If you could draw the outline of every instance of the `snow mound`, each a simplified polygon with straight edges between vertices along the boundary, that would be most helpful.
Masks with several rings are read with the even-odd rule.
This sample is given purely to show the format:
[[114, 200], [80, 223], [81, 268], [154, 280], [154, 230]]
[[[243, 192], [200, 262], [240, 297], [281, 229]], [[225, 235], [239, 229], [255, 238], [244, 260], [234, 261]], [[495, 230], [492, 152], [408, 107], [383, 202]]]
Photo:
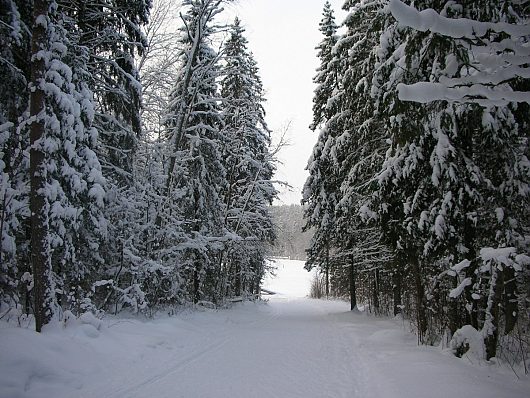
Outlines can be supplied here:
[[484, 338], [480, 332], [470, 325], [466, 325], [455, 332], [449, 344], [452, 353], [458, 357], [464, 356], [470, 359], [483, 360], [485, 357], [485, 353]]

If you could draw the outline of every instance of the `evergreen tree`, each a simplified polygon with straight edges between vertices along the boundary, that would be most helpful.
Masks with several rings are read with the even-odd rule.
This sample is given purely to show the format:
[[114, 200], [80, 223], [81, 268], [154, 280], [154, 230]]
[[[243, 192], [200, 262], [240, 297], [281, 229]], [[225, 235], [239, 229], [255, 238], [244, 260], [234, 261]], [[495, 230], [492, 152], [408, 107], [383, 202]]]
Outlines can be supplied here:
[[268, 253], [273, 257], [285, 257], [294, 260], [306, 261], [306, 250], [309, 246], [310, 241], [312, 234], [311, 230], [302, 233], [302, 228], [304, 224], [304, 217], [303, 219], [304, 210], [301, 205], [290, 204], [290, 205], [271, 206], [271, 212], [276, 234], [276, 239], [274, 243], [270, 248]]
[[[0, 234], [0, 307], [3, 308], [4, 304], [11, 308], [27, 297], [26, 286], [20, 286], [20, 277], [24, 272], [31, 273], [26, 233], [25, 234], [28, 216], [27, 203], [28, 194], [27, 177], [27, 163], [24, 153], [27, 144], [28, 136], [17, 133], [19, 119], [27, 109], [29, 94], [27, 89], [30, 73], [29, 50], [30, 40], [28, 35], [31, 15], [26, 6], [19, 10], [19, 4], [13, 0], [0, 1], [0, 74], [2, 78], [0, 82]], [[25, 299], [28, 310], [30, 301]]]
[[[176, 249], [178, 253], [180, 272], [185, 281], [188, 298], [196, 303], [206, 297], [211, 299], [214, 290], [210, 282], [218, 264], [215, 259], [220, 247], [223, 207], [219, 194], [225, 182], [225, 169], [221, 160], [222, 137], [221, 133], [222, 121], [216, 80], [219, 75], [218, 56], [210, 46], [209, 41], [214, 32], [211, 26], [213, 19], [221, 10], [219, 1], [196, 1], [190, 0], [183, 3], [188, 9], [183, 17], [184, 25], [181, 38], [181, 72], [175, 84], [167, 114], [167, 140], [169, 152], [169, 161], [167, 166], [166, 195], [166, 208], [168, 212], [159, 214], [160, 224], [172, 235], [162, 244]], [[182, 236], [176, 236], [176, 231], [180, 231]]]
[[[458, 356], [464, 350], [459, 328], [470, 324], [484, 341], [486, 359], [496, 355], [496, 347], [502, 336], [528, 324], [518, 316], [526, 309], [524, 298], [528, 293], [528, 139], [524, 133], [528, 123], [527, 86], [521, 25], [525, 20], [524, 7], [517, 2], [502, 5], [487, 0], [463, 5], [445, 1], [423, 1], [409, 6], [397, 0], [391, 0], [387, 9], [386, 2], [348, 1], [343, 7], [350, 12], [345, 21], [346, 31], [331, 51], [334, 59], [319, 70], [338, 71], [336, 88], [330, 97], [315, 98], [315, 126], [320, 122], [324, 125], [310, 162], [310, 176], [305, 188], [306, 221], [317, 230], [309, 254], [309, 263], [342, 265], [331, 269], [332, 292], [342, 294], [349, 283], [353, 305], [355, 292], [373, 312], [401, 312], [415, 321], [420, 342], [436, 343], [445, 332], [456, 337], [451, 343]], [[495, 67], [503, 71], [504, 80], [488, 72], [493, 63], [483, 64], [486, 55], [491, 56]], [[344, 273], [346, 264], [354, 273]], [[331, 91], [316, 89], [318, 94]]]
[[85, 1], [75, 0], [58, 3], [63, 6], [63, 10], [74, 22], [79, 34], [80, 45], [87, 47], [89, 55], [88, 68], [89, 87], [94, 93], [97, 101], [94, 125], [97, 129], [100, 137], [99, 152], [105, 176], [120, 187], [132, 183], [134, 153], [141, 130], [140, 114], [141, 100], [141, 86], [139, 82], [139, 76], [134, 60], [135, 54], [141, 54], [147, 44], [141, 29], [148, 21], [151, 0], [123, 0]]
[[385, 28], [382, 3], [367, 1], [359, 1], [345, 6], [349, 13], [344, 23], [347, 30], [335, 48], [337, 63], [341, 65], [342, 73], [337, 101], [336, 117], [331, 119], [329, 124], [338, 132], [334, 149], [331, 154], [333, 164], [340, 182], [336, 210], [335, 231], [342, 238], [337, 242], [338, 252], [344, 260], [349, 262], [352, 293], [356, 276], [359, 272], [373, 273], [374, 289], [373, 297], [375, 313], [379, 311], [378, 304], [378, 287], [381, 269], [388, 271], [390, 255], [381, 238], [380, 229], [376, 226], [377, 214], [371, 209], [377, 186], [375, 178], [381, 167], [387, 148], [385, 131], [382, 127], [383, 116], [376, 111], [371, 91], [371, 84], [377, 59], [377, 47], [380, 36]]
[[317, 69], [317, 73], [313, 79], [313, 83], [317, 85], [313, 99], [313, 121], [310, 127], [314, 132], [329, 119], [328, 102], [335, 94], [338, 83], [338, 76], [339, 70], [334, 60], [333, 49], [338, 40], [337, 33], [338, 27], [336, 23], [334, 13], [330, 3], [327, 0], [324, 6], [322, 19], [319, 24], [319, 30], [324, 37], [317, 47], [317, 56], [320, 61], [320, 65]]
[[[393, 24], [383, 38], [384, 47], [376, 80], [379, 105], [391, 114], [387, 127], [392, 135], [392, 143], [380, 179], [381, 210], [384, 230], [398, 252], [409, 263], [414, 275], [416, 290], [416, 309], [420, 336], [437, 334], [439, 314], [446, 316], [450, 331], [454, 333], [461, 325], [470, 324], [483, 332], [489, 357], [494, 356], [499, 314], [491, 314], [491, 302], [497, 302], [502, 295], [498, 268], [482, 266], [484, 247], [510, 246], [505, 236], [523, 237], [525, 213], [511, 204], [527, 202], [527, 174], [524, 170], [524, 134], [516, 124], [511, 105], [493, 104], [481, 108], [480, 102], [459, 101], [455, 102], [439, 101], [416, 104], [401, 102], [397, 96], [399, 84], [413, 85], [418, 82], [447, 82], [462, 75], [475, 55], [475, 43], [430, 31], [420, 31]], [[443, 1], [425, 1], [414, 5], [419, 9], [432, 8], [451, 19], [464, 17], [471, 21], [483, 20], [493, 22], [508, 19], [500, 5], [486, 1], [458, 7]], [[508, 229], [504, 219], [504, 211], [509, 208], [511, 215]], [[447, 297], [451, 311], [445, 312]], [[497, 34], [490, 32], [488, 40]]]
[[317, 143], [309, 160], [307, 168], [310, 174], [304, 186], [302, 204], [306, 206], [304, 216], [306, 220], [305, 231], [314, 227], [314, 233], [308, 251], [308, 259], [306, 267], [311, 268], [319, 265], [326, 274], [326, 294], [329, 294], [329, 286], [330, 250], [333, 244], [335, 211], [337, 201], [338, 185], [336, 174], [336, 170], [333, 166], [331, 158], [335, 143], [336, 130], [332, 120], [336, 117], [337, 104], [340, 100], [337, 95], [338, 83], [338, 65], [332, 56], [333, 48], [337, 41], [337, 27], [330, 3], [326, 2], [324, 6], [323, 17], [320, 23], [320, 30], [324, 37], [321, 43], [317, 46], [318, 54], [321, 63], [313, 80], [317, 85], [313, 102], [313, 122], [310, 127], [313, 131], [323, 124]]
[[221, 254], [221, 264], [225, 268], [223, 273], [228, 294], [257, 293], [259, 285], [264, 274], [265, 248], [274, 238], [271, 216], [267, 207], [277, 195], [271, 181], [274, 170], [273, 158], [269, 152], [270, 132], [265, 121], [263, 89], [256, 63], [247, 47], [247, 42], [240, 21], [236, 18], [231, 28], [229, 37], [223, 49], [225, 62], [221, 85], [221, 94], [223, 102], [224, 140], [223, 157], [227, 174], [227, 183], [222, 193], [225, 208], [224, 223], [225, 227], [232, 237]]
[[142, 28], [147, 23], [151, 4], [150, 0], [106, 0], [102, 1], [60, 1], [63, 11], [72, 20], [72, 26], [79, 36], [79, 44], [87, 48], [88, 52], [86, 83], [94, 93], [95, 101], [94, 126], [98, 132], [98, 144], [96, 150], [106, 182], [105, 215], [109, 222], [107, 238], [102, 250], [106, 265], [103, 279], [108, 282], [97, 286], [98, 306], [103, 308], [114, 302], [114, 310], [129, 305], [134, 311], [146, 307], [146, 301], [141, 285], [147, 270], [158, 267], [149, 263], [152, 259], [146, 252], [147, 248], [139, 244], [145, 237], [145, 215], [144, 203], [147, 193], [136, 177], [134, 168], [138, 143], [141, 133], [141, 88], [140, 77], [135, 60], [142, 55], [147, 44]]
[[[56, 311], [56, 293], [65, 293], [71, 304], [86, 305], [91, 286], [90, 277], [98, 263], [98, 236], [103, 235], [106, 225], [100, 210], [103, 205], [103, 181], [100, 164], [92, 148], [95, 144], [97, 133], [91, 126], [93, 114], [92, 94], [83, 81], [86, 49], [77, 48], [81, 53], [68, 52], [76, 48], [68, 39], [64, 26], [67, 22], [58, 10], [57, 2], [49, 1], [35, 2], [32, 35], [32, 88], [30, 96], [30, 114], [28, 119], [18, 127], [22, 130], [30, 127], [30, 168], [31, 250], [35, 304], [34, 308], [37, 332], [51, 319]], [[91, 260], [91, 269], [84, 268], [79, 260], [88, 256]]]

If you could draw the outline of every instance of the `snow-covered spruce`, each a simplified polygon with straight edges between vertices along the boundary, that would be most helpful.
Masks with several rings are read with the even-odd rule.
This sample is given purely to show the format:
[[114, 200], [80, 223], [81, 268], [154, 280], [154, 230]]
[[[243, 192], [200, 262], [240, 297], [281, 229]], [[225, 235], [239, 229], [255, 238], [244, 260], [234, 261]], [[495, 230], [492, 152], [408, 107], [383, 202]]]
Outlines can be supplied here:
[[264, 92], [256, 62], [248, 49], [248, 43], [240, 21], [237, 17], [230, 29], [230, 35], [222, 50], [224, 62], [221, 89], [223, 116], [223, 141], [222, 156], [226, 171], [226, 184], [221, 194], [224, 207], [224, 227], [230, 236], [220, 254], [220, 260], [222, 283], [228, 296], [248, 296], [257, 294], [265, 272], [265, 259], [267, 247], [273, 240], [275, 235], [268, 207], [272, 202], [277, 193], [271, 181], [275, 168], [273, 155], [269, 152], [270, 140], [270, 131], [265, 120], [265, 112], [263, 108]]
[[328, 296], [330, 286], [329, 279], [331, 266], [330, 259], [330, 252], [334, 239], [333, 228], [337, 198], [336, 193], [337, 185], [330, 152], [334, 149], [334, 140], [337, 130], [332, 120], [336, 113], [339, 82], [339, 65], [333, 54], [333, 49], [338, 40], [337, 33], [338, 26], [330, 3], [326, 2], [324, 6], [322, 19], [319, 25], [323, 38], [317, 47], [317, 53], [320, 63], [313, 81], [317, 85], [313, 100], [313, 121], [310, 127], [313, 131], [319, 130], [319, 137], [314, 147], [306, 168], [309, 172], [309, 176], [304, 186], [302, 204], [305, 205], [304, 216], [305, 221], [304, 230], [315, 229], [307, 250], [308, 258], [306, 267], [310, 269], [317, 266], [325, 275], [325, 289]]
[[[527, 15], [519, 2], [508, 2], [505, 6], [486, 0], [463, 5], [447, 1], [426, 0], [419, 2], [355, 1], [344, 4], [349, 13], [344, 23], [346, 29], [332, 51], [335, 63], [341, 64], [337, 86], [331, 98], [321, 100], [316, 116], [329, 112], [309, 164], [310, 176], [306, 185], [307, 220], [317, 228], [315, 242], [319, 236], [331, 239], [331, 250], [324, 245], [317, 263], [324, 266], [335, 259], [338, 271], [332, 278], [331, 291], [357, 291], [375, 312], [401, 311], [415, 322], [420, 341], [433, 343], [469, 324], [484, 337], [486, 359], [495, 356], [499, 340], [509, 340], [528, 328], [528, 319], [519, 315], [528, 312], [529, 268], [514, 261], [505, 263], [484, 259], [480, 254], [484, 247], [512, 248], [519, 257], [529, 251], [528, 143], [529, 107], [524, 98], [528, 90], [527, 61]], [[355, 285], [345, 269], [347, 255], [359, 267]], [[464, 94], [438, 96], [436, 88], [441, 85], [449, 92], [456, 86]], [[509, 360], [520, 361], [529, 349], [523, 344]]]

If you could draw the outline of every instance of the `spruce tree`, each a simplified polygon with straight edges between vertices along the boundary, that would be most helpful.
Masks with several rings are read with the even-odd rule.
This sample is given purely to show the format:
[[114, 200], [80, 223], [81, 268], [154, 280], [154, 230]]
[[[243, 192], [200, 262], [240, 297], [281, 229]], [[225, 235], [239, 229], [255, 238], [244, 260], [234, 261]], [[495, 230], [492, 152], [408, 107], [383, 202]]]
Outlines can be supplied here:
[[138, 71], [134, 61], [137, 54], [141, 54], [147, 44], [141, 27], [148, 22], [151, 0], [127, 0], [81, 1], [71, 1], [59, 2], [65, 12], [74, 22], [79, 34], [80, 45], [87, 47], [89, 55], [88, 69], [89, 87], [95, 94], [97, 111], [95, 115], [94, 125], [98, 129], [100, 144], [99, 153], [105, 175], [121, 187], [132, 182], [133, 175], [133, 156], [141, 130], [140, 114], [141, 100], [141, 88]]
[[[509, 247], [506, 236], [523, 237], [525, 213], [511, 204], [528, 201], [526, 189], [515, 190], [507, 187], [527, 187], [527, 178], [523, 170], [525, 137], [514, 120], [513, 105], [484, 103], [467, 99], [454, 101], [424, 101], [419, 97], [420, 104], [401, 101], [397, 94], [401, 87], [427, 81], [443, 84], [460, 78], [483, 44], [482, 38], [466, 40], [431, 31], [421, 31], [396, 24], [389, 28], [381, 43], [385, 45], [375, 79], [379, 105], [391, 113], [387, 126], [392, 136], [392, 144], [380, 177], [381, 212], [387, 236], [395, 242], [396, 249], [409, 263], [414, 275], [416, 287], [416, 307], [420, 335], [436, 335], [436, 321], [443, 313], [452, 334], [462, 325], [471, 325], [484, 335], [488, 358], [494, 355], [499, 323], [497, 307], [489, 305], [502, 297], [501, 274], [498, 267], [484, 267], [484, 247]], [[501, 6], [487, 1], [458, 7], [443, 1], [425, 1], [414, 5], [419, 10], [431, 8], [451, 19], [464, 17], [471, 21], [495, 22], [508, 19]], [[509, 207], [510, 223], [505, 223], [504, 213]]]
[[[329, 123], [338, 132], [335, 147], [332, 153], [332, 161], [340, 182], [336, 211], [335, 228], [336, 232], [341, 238], [338, 242], [338, 252], [344, 260], [348, 261], [352, 280], [360, 272], [367, 272], [373, 274], [374, 286], [373, 302], [378, 303], [377, 283], [380, 278], [380, 269], [392, 272], [388, 267], [391, 256], [385, 244], [381, 240], [381, 232], [377, 225], [377, 214], [372, 210], [377, 186], [375, 178], [381, 167], [387, 148], [385, 132], [382, 127], [382, 120], [384, 116], [376, 111], [371, 91], [371, 84], [377, 59], [377, 46], [384, 27], [384, 18], [382, 14], [382, 4], [369, 1], [360, 1], [345, 8], [349, 11], [344, 24], [347, 30], [335, 48], [336, 60], [342, 70], [336, 115]], [[379, 311], [378, 305], [374, 305], [375, 312]]]
[[147, 23], [151, 4], [151, 0], [105, 0], [101, 1], [59, 1], [65, 15], [71, 20], [73, 29], [79, 37], [79, 44], [88, 50], [86, 83], [95, 96], [95, 109], [93, 125], [98, 133], [98, 143], [95, 149], [102, 166], [106, 192], [104, 214], [109, 223], [107, 237], [101, 249], [105, 258], [106, 270], [103, 279], [109, 282], [96, 288], [96, 294], [99, 298], [98, 307], [106, 308], [113, 301], [115, 310], [127, 305], [134, 309], [145, 308], [146, 302], [141, 286], [150, 258], [138, 243], [144, 239], [144, 201], [146, 194], [136, 177], [135, 164], [138, 141], [142, 133], [141, 118], [141, 107], [142, 89], [136, 61], [147, 45], [142, 28]]
[[319, 25], [321, 33], [324, 37], [322, 41], [317, 47], [320, 65], [313, 80], [317, 85], [313, 102], [313, 122], [310, 127], [313, 131], [322, 126], [318, 139], [308, 163], [307, 168], [310, 174], [304, 186], [302, 204], [306, 206], [304, 217], [306, 221], [304, 231], [314, 227], [314, 233], [308, 251], [308, 259], [306, 267], [311, 268], [318, 265], [326, 274], [326, 293], [329, 294], [329, 285], [330, 251], [333, 244], [333, 239], [335, 211], [339, 183], [336, 177], [336, 171], [332, 165], [331, 152], [334, 150], [336, 131], [333, 121], [337, 114], [339, 70], [332, 54], [333, 48], [337, 41], [337, 27], [330, 3], [326, 2], [324, 6], [323, 17]]
[[[166, 206], [167, 212], [159, 214], [160, 224], [172, 234], [162, 244], [172, 247], [178, 251], [180, 274], [185, 279], [187, 297], [196, 303], [205, 298], [212, 299], [214, 289], [209, 282], [216, 273], [218, 265], [215, 259], [220, 247], [219, 240], [221, 233], [223, 207], [219, 194], [225, 182], [225, 169], [221, 160], [222, 137], [221, 133], [222, 121], [217, 86], [217, 79], [219, 75], [218, 56], [210, 46], [209, 41], [214, 31], [212, 27], [213, 19], [221, 10], [219, 1], [190, 1], [183, 2], [188, 11], [183, 16], [184, 27], [182, 28], [180, 61], [182, 66], [181, 73], [175, 83], [166, 117], [168, 154], [166, 189]], [[181, 235], [176, 237], [176, 231], [180, 231]]]
[[[93, 114], [92, 94], [84, 82], [85, 75], [86, 49], [76, 48], [67, 36], [65, 27], [67, 23], [54, 1], [35, 2], [33, 12], [31, 81], [29, 118], [19, 126], [20, 131], [30, 128], [30, 166], [31, 252], [33, 271], [36, 328], [38, 332], [49, 321], [57, 310], [57, 293], [63, 293], [71, 305], [86, 305], [95, 268], [98, 263], [99, 238], [104, 232], [106, 225], [100, 211], [104, 195], [100, 164], [92, 148], [95, 144], [97, 133], [91, 126]], [[92, 259], [90, 269], [84, 268], [80, 259]]]
[[26, 286], [20, 286], [20, 277], [24, 272], [31, 273], [26, 233], [28, 221], [28, 205], [27, 164], [24, 151], [27, 145], [28, 136], [20, 134], [17, 130], [19, 119], [27, 109], [29, 94], [27, 87], [30, 76], [29, 47], [30, 43], [29, 34], [31, 23], [31, 15], [25, 15], [27, 8], [19, 9], [19, 4], [13, 0], [0, 2], [0, 74], [2, 78], [0, 82], [0, 275], [0, 306], [3, 310], [5, 305], [12, 307], [19, 303], [24, 304], [29, 312], [29, 302]]
[[227, 280], [221, 284], [228, 294], [238, 295], [257, 292], [261, 280], [264, 274], [266, 245], [274, 238], [271, 216], [267, 207], [276, 195], [276, 191], [271, 182], [274, 166], [272, 155], [269, 151], [270, 139], [270, 132], [265, 121], [263, 89], [256, 63], [247, 47], [248, 43], [244, 35], [244, 29], [237, 17], [230, 29], [230, 35], [223, 49], [225, 63], [221, 84], [221, 93], [223, 104], [224, 137], [223, 156], [225, 167], [227, 171], [227, 183], [221, 194], [225, 207], [224, 226], [232, 237], [221, 254], [221, 264], [223, 268], [223, 278]]

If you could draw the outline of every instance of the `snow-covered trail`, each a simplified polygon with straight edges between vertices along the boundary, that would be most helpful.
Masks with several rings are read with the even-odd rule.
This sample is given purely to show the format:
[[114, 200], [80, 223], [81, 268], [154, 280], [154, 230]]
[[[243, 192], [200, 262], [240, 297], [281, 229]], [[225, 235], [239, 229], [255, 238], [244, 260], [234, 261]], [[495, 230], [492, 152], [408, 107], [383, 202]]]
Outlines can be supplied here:
[[530, 396], [530, 384], [528, 378], [517, 380], [514, 375], [494, 367], [472, 365], [432, 347], [417, 347], [414, 336], [405, 331], [397, 321], [372, 317], [350, 312], [346, 302], [304, 299], [311, 276], [301, 269], [303, 263], [284, 260], [280, 265], [279, 278], [267, 280], [266, 287], [280, 293], [271, 297], [268, 303], [243, 303], [230, 310], [196, 312], [142, 322], [137, 319], [112, 319], [105, 322], [100, 331], [87, 323], [49, 329], [40, 335], [28, 330], [16, 328], [0, 328], [0, 398], [34, 397], [75, 398], [225, 398], [275, 397], [282, 398], [340, 397], [357, 398], [436, 398], [441, 397], [520, 398]]
[[344, 342], [344, 337], [329, 314], [343, 309], [342, 303], [320, 302], [305, 299], [287, 300], [273, 300], [267, 305], [246, 305], [234, 311], [227, 311], [215, 322], [208, 321], [210, 338], [195, 350], [185, 355], [176, 355], [170, 363], [163, 367], [145, 369], [130, 377], [122, 387], [110, 389], [96, 389], [85, 396], [99, 397], [106, 391], [108, 397], [214, 397], [337, 397], [366, 396], [362, 387], [367, 385], [360, 364], [352, 359], [340, 342]]

